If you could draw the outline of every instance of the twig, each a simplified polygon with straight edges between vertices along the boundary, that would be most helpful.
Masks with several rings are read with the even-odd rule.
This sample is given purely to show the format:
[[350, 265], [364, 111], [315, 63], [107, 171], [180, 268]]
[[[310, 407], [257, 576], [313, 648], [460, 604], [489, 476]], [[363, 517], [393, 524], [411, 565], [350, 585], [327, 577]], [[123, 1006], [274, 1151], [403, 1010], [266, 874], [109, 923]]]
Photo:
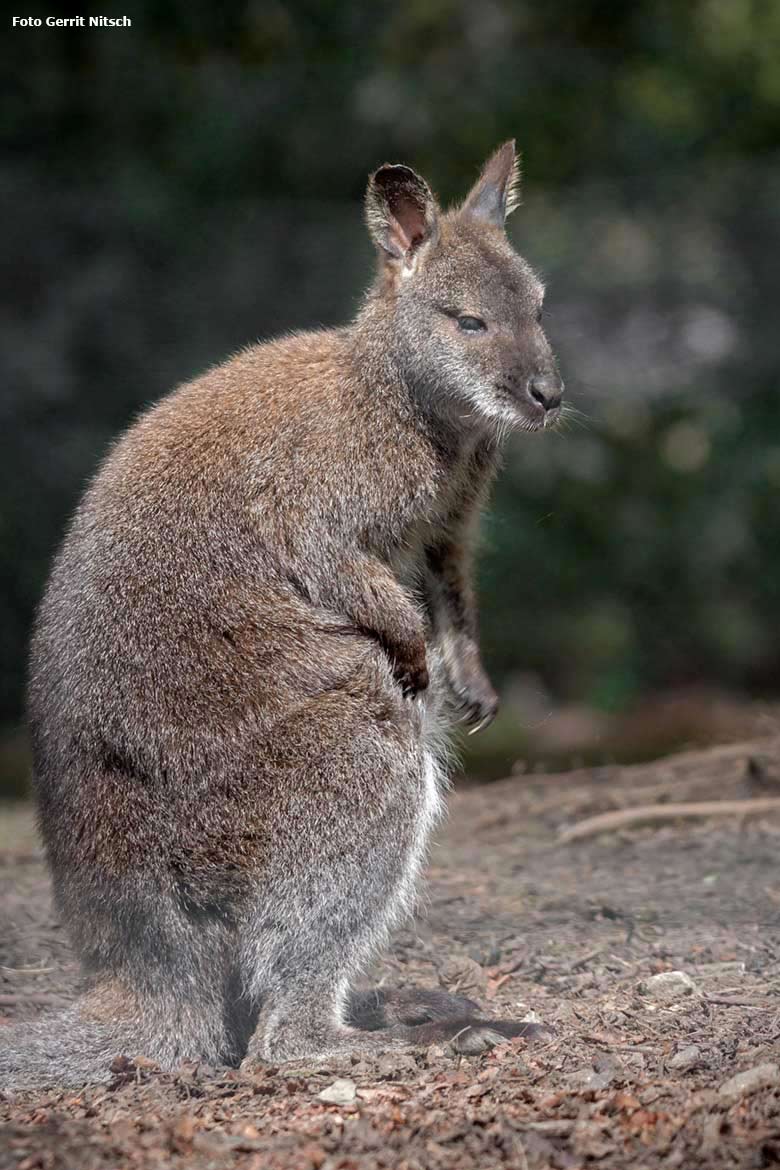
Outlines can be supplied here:
[[588, 818], [561, 832], [558, 839], [559, 844], [565, 844], [603, 833], [643, 824], [681, 819], [704, 818], [714, 816], [739, 816], [780, 810], [780, 797], [737, 800], [658, 804], [613, 811]]
[[550, 1119], [552, 1120], [526, 1121], [520, 1121], [516, 1123], [524, 1130], [528, 1130], [552, 1137], [564, 1137], [569, 1135], [575, 1129], [576, 1121], [569, 1119]]
[[64, 1004], [64, 998], [56, 994], [38, 993], [25, 993], [21, 992], [17, 994], [0, 994], [0, 1007], [11, 1006], [28, 1003], [39, 1004]]
[[706, 995], [705, 998], [707, 1003], [725, 1006], [767, 1008], [776, 1006], [769, 1002], [756, 1000], [736, 999], [720, 996]]
[[5, 966], [0, 966], [0, 970], [5, 974], [16, 975], [34, 975], [50, 973], [57, 969], [54, 967], [23, 967], [17, 968]]
[[602, 945], [588, 952], [584, 955], [574, 960], [568, 964], [566, 970], [569, 972], [575, 972], [577, 969], [586, 965], [593, 959], [601, 955], [607, 947]]

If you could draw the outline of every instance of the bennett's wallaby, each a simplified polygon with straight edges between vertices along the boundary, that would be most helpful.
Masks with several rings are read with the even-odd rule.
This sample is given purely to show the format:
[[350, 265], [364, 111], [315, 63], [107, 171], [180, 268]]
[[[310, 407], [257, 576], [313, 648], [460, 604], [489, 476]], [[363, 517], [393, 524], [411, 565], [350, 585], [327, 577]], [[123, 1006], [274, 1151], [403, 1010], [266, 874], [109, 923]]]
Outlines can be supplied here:
[[474, 1051], [533, 1027], [516, 1021], [484, 1020], [473, 1002], [441, 992], [355, 992], [353, 982], [413, 900], [418, 869], [441, 803], [442, 772], [436, 756], [448, 717], [478, 728], [492, 719], [498, 702], [479, 658], [469, 550], [477, 513], [496, 466], [500, 439], [512, 426], [535, 432], [558, 417], [562, 387], [541, 323], [542, 285], [505, 238], [504, 221], [515, 200], [516, 154], [512, 142], [497, 150], [461, 208], [442, 215], [427, 184], [407, 166], [384, 165], [369, 179], [366, 220], [379, 257], [377, 277], [352, 325], [255, 345], [164, 400], [135, 423], [109, 454], [79, 508], [54, 567], [34, 634], [29, 702], [39, 814], [59, 907], [84, 968], [85, 992], [66, 1013], [9, 1028], [0, 1037], [0, 1081], [16, 1086], [105, 1079], [113, 1056], [144, 1055], [169, 1068], [187, 1057], [215, 1064], [326, 1057], [457, 1037], [463, 1050]]

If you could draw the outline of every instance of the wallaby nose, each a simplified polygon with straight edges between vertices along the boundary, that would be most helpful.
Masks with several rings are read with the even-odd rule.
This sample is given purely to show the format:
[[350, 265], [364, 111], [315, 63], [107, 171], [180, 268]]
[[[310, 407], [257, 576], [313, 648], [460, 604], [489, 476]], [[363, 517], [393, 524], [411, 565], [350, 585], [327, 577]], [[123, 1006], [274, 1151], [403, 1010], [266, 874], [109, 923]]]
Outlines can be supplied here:
[[563, 383], [558, 375], [536, 375], [529, 380], [528, 389], [531, 398], [546, 411], [550, 411], [559, 406], [561, 402], [563, 393]]

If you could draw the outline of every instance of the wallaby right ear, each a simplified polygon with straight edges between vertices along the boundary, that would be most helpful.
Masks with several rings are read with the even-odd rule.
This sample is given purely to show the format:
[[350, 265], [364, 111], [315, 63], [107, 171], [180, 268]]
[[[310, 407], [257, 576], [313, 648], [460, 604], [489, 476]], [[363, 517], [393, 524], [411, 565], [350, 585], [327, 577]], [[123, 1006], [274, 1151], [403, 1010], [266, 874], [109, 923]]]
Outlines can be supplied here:
[[502, 145], [487, 162], [479, 179], [470, 192], [461, 208], [463, 213], [485, 220], [500, 228], [504, 227], [506, 217], [512, 212], [519, 202], [519, 190], [520, 176], [519, 163], [514, 140], [510, 140]]
[[425, 246], [435, 242], [438, 237], [438, 207], [431, 191], [426, 182], [411, 169], [403, 165], [385, 164], [370, 177], [366, 195], [366, 217], [370, 235], [386, 261], [400, 265], [406, 274], [414, 270]]

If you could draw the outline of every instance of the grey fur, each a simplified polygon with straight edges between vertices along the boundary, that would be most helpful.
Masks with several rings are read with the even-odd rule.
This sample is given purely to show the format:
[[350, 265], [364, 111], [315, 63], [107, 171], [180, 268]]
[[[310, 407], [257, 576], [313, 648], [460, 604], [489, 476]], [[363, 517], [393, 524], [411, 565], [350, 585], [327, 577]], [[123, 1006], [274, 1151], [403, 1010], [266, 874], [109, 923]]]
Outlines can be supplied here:
[[[59, 909], [83, 966], [86, 990], [69, 1011], [3, 1030], [0, 1083], [13, 1087], [105, 1080], [112, 1057], [144, 1055], [170, 1068], [186, 1057], [214, 1064], [324, 1057], [455, 1037], [468, 1052], [529, 1029], [516, 1021], [482, 1021], [471, 1002], [439, 993], [355, 995], [352, 984], [412, 905], [426, 842], [441, 808], [443, 742], [453, 715], [476, 727], [492, 719], [497, 700], [480, 662], [470, 567], [472, 536], [507, 428], [538, 429], [558, 414], [532, 397], [533, 378], [560, 381], [537, 316], [542, 286], [490, 215], [509, 204], [515, 154], [505, 146], [491, 161], [461, 210], [442, 215], [427, 185], [407, 168], [384, 166], [369, 182], [366, 217], [379, 254], [377, 276], [356, 319], [347, 328], [297, 335], [250, 348], [162, 401], [133, 425], [110, 452], [80, 505], [53, 568], [33, 637], [29, 699], [39, 817]], [[462, 315], [482, 317], [487, 327], [465, 331]]]

